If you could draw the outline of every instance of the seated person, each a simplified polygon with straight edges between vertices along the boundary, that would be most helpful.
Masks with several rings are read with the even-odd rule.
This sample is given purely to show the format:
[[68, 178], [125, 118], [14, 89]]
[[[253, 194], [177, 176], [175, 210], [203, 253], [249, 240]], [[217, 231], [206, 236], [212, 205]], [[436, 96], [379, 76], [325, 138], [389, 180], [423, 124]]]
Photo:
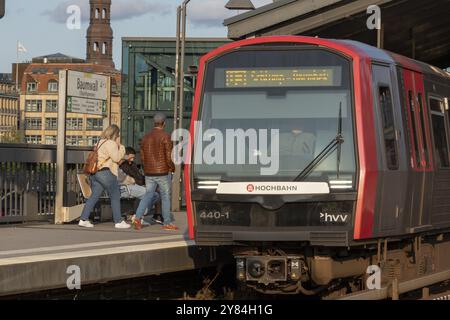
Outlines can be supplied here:
[[[118, 177], [121, 194], [121, 198], [136, 198], [141, 200], [146, 193], [145, 179], [134, 161], [136, 156], [136, 151], [131, 147], [127, 147], [125, 150], [125, 158], [119, 162], [119, 170]], [[160, 208], [160, 196], [158, 192], [155, 192], [152, 201], [147, 210], [148, 214], [155, 204], [156, 209]], [[152, 219], [153, 223], [163, 224], [161, 216], [162, 215], [155, 213]], [[141, 221], [142, 225], [149, 225], [142, 219]], [[134, 221], [134, 215], [131, 220]]]
[[314, 152], [316, 138], [314, 134], [304, 131], [298, 128], [293, 128], [290, 132], [284, 133], [280, 133], [280, 155], [296, 155], [313, 156]]
[[302, 129], [294, 124], [288, 132], [281, 132], [279, 136], [279, 165], [285, 173], [289, 172], [290, 175], [294, 175], [302, 171], [307, 164], [311, 162], [314, 158], [316, 139], [315, 135]]

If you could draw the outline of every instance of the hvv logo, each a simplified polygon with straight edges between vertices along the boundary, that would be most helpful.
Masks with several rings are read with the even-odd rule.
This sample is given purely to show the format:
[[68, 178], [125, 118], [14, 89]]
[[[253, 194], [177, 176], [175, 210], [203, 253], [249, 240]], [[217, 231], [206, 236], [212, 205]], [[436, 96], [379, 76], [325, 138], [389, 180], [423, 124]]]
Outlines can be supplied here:
[[320, 216], [320, 222], [325, 223], [346, 223], [349, 218], [349, 214], [336, 214], [322, 213], [321, 211]]

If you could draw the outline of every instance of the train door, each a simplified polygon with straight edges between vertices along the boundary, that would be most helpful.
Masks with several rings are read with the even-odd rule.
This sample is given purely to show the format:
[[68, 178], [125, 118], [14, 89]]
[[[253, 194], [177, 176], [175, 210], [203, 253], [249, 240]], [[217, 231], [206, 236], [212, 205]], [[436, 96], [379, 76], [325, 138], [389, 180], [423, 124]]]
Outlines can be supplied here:
[[397, 93], [397, 85], [393, 78], [394, 73], [388, 65], [373, 64], [372, 71], [374, 80], [373, 85], [375, 113], [377, 117], [378, 136], [379, 154], [380, 171], [378, 207], [378, 228], [380, 235], [391, 234], [397, 230], [400, 223], [404, 210], [406, 190], [406, 161], [403, 144], [399, 143], [399, 139], [401, 135], [399, 130], [402, 126], [401, 114], [398, 109], [393, 107], [400, 104], [400, 98]]
[[433, 164], [431, 139], [428, 113], [424, 91], [423, 74], [411, 70], [405, 69], [403, 71], [406, 109], [411, 143], [411, 156], [410, 160], [411, 174], [411, 180], [409, 200], [411, 209], [409, 217], [409, 221], [406, 221], [409, 227], [409, 232], [413, 233], [430, 227], [430, 214], [431, 188]]
[[448, 200], [448, 195], [450, 191], [450, 156], [449, 140], [450, 128], [449, 124], [450, 117], [448, 103], [448, 99], [441, 96], [435, 91], [428, 96], [428, 103], [430, 111], [431, 123], [434, 147], [434, 168], [432, 204], [431, 207], [431, 219], [430, 224], [434, 226], [450, 222], [450, 204]]

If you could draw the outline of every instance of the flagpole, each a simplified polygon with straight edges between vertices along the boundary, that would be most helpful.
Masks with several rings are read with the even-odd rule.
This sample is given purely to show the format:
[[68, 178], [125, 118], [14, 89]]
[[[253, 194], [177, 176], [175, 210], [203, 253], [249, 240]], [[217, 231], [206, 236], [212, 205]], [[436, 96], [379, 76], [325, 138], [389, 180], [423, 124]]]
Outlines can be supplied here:
[[16, 48], [16, 92], [19, 92], [19, 88], [18, 79], [19, 79], [18, 75], [18, 71], [19, 67], [18, 69], [19, 57], [19, 41], [17, 41]]

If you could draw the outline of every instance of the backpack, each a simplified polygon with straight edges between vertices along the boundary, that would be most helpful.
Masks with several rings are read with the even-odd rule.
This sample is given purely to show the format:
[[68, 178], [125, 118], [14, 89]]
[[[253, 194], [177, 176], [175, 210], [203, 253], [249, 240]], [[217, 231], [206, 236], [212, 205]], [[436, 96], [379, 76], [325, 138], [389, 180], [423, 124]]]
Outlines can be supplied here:
[[94, 147], [93, 151], [90, 152], [84, 165], [84, 167], [83, 172], [88, 175], [92, 175], [97, 173], [98, 171], [98, 151], [100, 148], [107, 140], [105, 140], [99, 147], [98, 144]]

